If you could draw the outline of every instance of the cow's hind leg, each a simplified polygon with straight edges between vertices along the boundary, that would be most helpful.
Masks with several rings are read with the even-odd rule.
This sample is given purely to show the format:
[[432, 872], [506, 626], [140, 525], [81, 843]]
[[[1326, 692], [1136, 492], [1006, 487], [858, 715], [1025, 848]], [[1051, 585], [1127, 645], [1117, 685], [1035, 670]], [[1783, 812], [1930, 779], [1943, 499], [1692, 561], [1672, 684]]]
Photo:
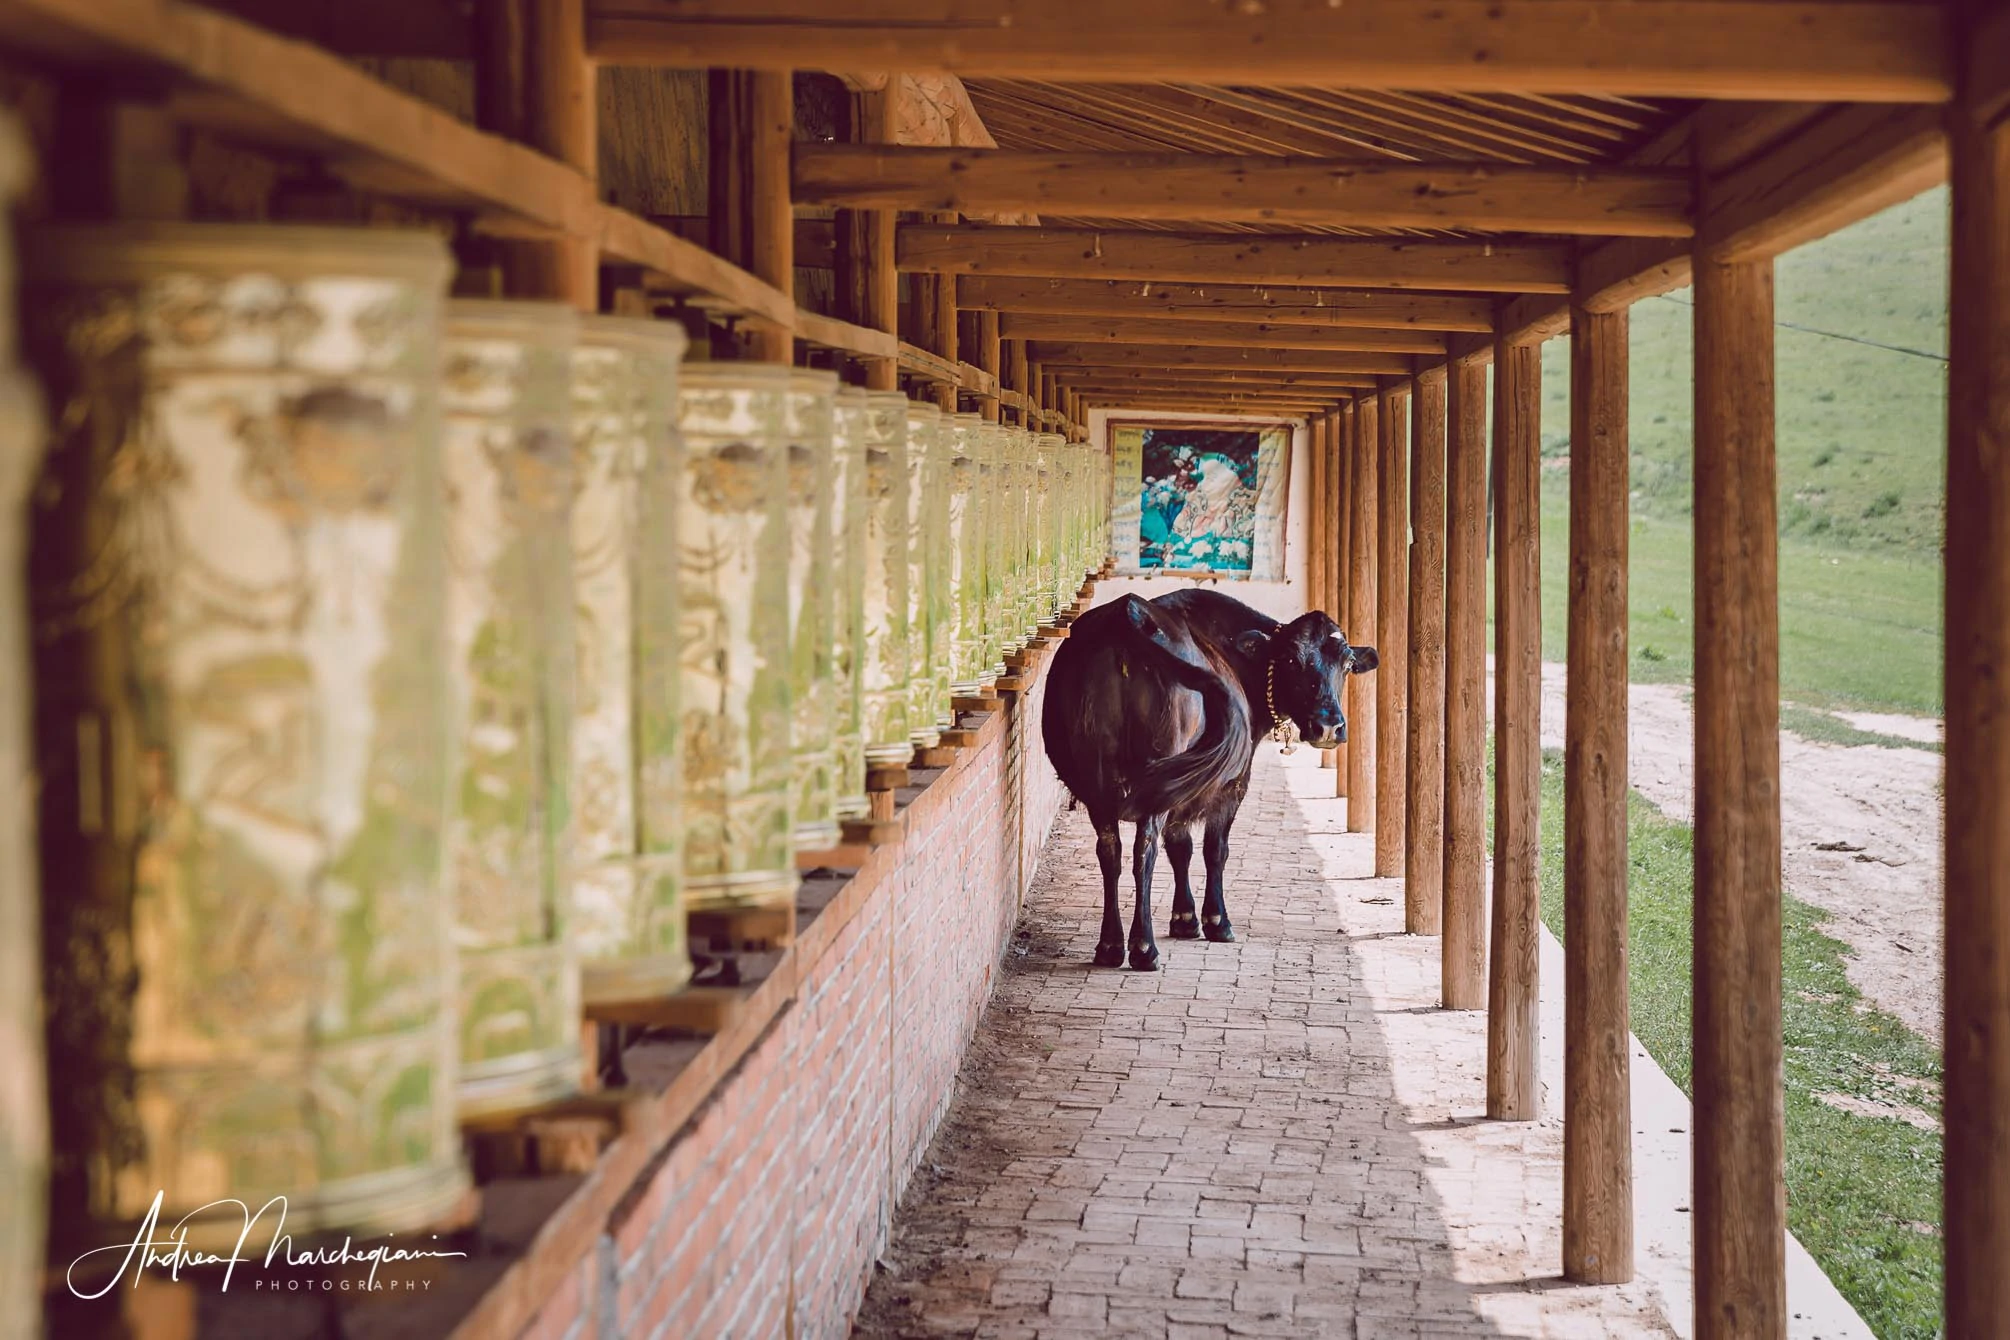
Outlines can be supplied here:
[[1206, 883], [1201, 922], [1203, 932], [1208, 940], [1215, 942], [1232, 942], [1237, 938], [1225, 904], [1224, 872], [1228, 853], [1228, 838], [1242, 797], [1237, 793], [1220, 804], [1208, 815], [1203, 840], [1203, 853]]
[[1171, 868], [1174, 884], [1173, 900], [1168, 934], [1175, 939], [1197, 939], [1200, 935], [1200, 926], [1191, 888], [1189, 871], [1193, 850], [1192, 830], [1184, 820], [1174, 818], [1167, 821], [1163, 843]]
[[1121, 967], [1125, 960], [1124, 928], [1118, 904], [1118, 891], [1121, 872], [1122, 842], [1118, 821], [1091, 814], [1097, 836], [1096, 849], [1103, 882], [1104, 905], [1102, 924], [1094, 962], [1098, 967]]
[[1141, 972], [1153, 970], [1157, 967], [1158, 953], [1152, 931], [1150, 895], [1157, 849], [1165, 816], [1155, 815], [1138, 822], [1133, 852], [1136, 900], [1128, 944], [1130, 967]]

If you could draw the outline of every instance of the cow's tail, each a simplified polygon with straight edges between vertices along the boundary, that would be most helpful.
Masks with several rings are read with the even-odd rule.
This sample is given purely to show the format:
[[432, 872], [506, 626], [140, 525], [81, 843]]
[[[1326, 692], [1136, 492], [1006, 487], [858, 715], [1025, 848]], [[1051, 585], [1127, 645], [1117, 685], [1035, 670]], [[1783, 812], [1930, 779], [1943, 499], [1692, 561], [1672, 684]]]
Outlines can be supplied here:
[[1128, 597], [1133, 606], [1125, 611], [1133, 642], [1177, 683], [1202, 695], [1205, 722], [1201, 733], [1185, 751], [1148, 763], [1130, 789], [1129, 806], [1137, 816], [1158, 815], [1180, 810], [1212, 789], [1236, 780], [1248, 766], [1252, 750], [1251, 725], [1245, 701], [1224, 679], [1225, 670], [1191, 663], [1173, 650], [1143, 601]]

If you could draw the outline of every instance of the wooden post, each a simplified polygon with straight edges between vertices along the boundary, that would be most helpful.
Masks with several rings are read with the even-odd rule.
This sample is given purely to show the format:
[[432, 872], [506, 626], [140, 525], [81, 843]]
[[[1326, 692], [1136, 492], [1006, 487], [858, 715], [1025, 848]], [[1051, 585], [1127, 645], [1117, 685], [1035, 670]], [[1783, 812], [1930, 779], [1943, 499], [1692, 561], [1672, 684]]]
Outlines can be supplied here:
[[1446, 369], [1439, 367], [1418, 375], [1412, 397], [1410, 528], [1412, 533], [1408, 575], [1408, 730], [1406, 734], [1404, 865], [1406, 928], [1414, 934], [1439, 935], [1442, 925], [1445, 666], [1445, 517]]
[[1774, 420], [1773, 279], [1770, 260], [1724, 265], [1700, 253], [1695, 260], [1695, 581], [1696, 709], [1693, 1018], [1696, 1333], [1699, 1339], [1785, 1335], [1780, 804]]
[[1988, 128], [1968, 105], [1971, 89], [1949, 117], [1953, 204], [1945, 608], [1946, 798], [1945, 843], [1945, 1153], [1946, 1335], [1989, 1335], [2010, 1310], [2010, 1065], [2010, 852], [2010, 119]]
[[[790, 158], [794, 119], [792, 81], [788, 71], [762, 71], [748, 74], [749, 144], [748, 267], [755, 276], [777, 288], [794, 303], [794, 222], [790, 194]], [[750, 358], [784, 364], [793, 362], [793, 321], [784, 326], [762, 321], [751, 330], [747, 347]]]
[[[1334, 535], [1332, 554], [1333, 572], [1331, 583], [1336, 621], [1351, 641], [1361, 634], [1351, 621], [1351, 528], [1353, 487], [1350, 472], [1356, 421], [1356, 406], [1351, 398], [1341, 406], [1333, 421], [1334, 431], [1332, 456]], [[1335, 795], [1343, 798], [1348, 795], [1350, 746], [1344, 742], [1334, 750]]]
[[[1380, 634], [1377, 616], [1378, 402], [1375, 395], [1364, 395], [1356, 401], [1355, 431], [1349, 455], [1350, 562], [1349, 616], [1355, 627], [1353, 638], [1366, 642]], [[1366, 676], [1349, 676], [1346, 709], [1350, 736], [1347, 758], [1348, 831], [1377, 834], [1377, 695], [1374, 683], [1383, 673], [1379, 670]]]
[[1491, 967], [1489, 982], [1487, 1112], [1500, 1120], [1535, 1120], [1539, 1115], [1539, 924], [1537, 850], [1539, 823], [1540, 752], [1539, 465], [1541, 373], [1541, 346], [1498, 343], [1495, 358], [1495, 679], [1495, 807]]
[[1307, 432], [1309, 452], [1308, 489], [1309, 495], [1305, 607], [1319, 610], [1327, 588], [1327, 532], [1329, 523], [1327, 478], [1328, 420], [1322, 415], [1311, 418]]
[[[1379, 394], [1377, 460], [1378, 645], [1382, 668], [1371, 677], [1377, 693], [1377, 714], [1375, 866], [1378, 877], [1401, 877], [1404, 869], [1406, 795], [1405, 770], [1408, 727], [1408, 479], [1407, 456], [1409, 381], [1386, 385]], [[1416, 934], [1416, 908], [1406, 893], [1406, 930]]]
[[1628, 830], [1628, 317], [1624, 311], [1597, 315], [1573, 306], [1568, 611], [1564, 837], [1565, 957], [1563, 1274], [1586, 1283], [1623, 1283], [1633, 1276], [1627, 912]]
[[[855, 320], [861, 325], [890, 334], [898, 333], [899, 311], [899, 278], [895, 252], [897, 213], [891, 210], [862, 211], [864, 251], [858, 259], [859, 280], [855, 290], [864, 303]], [[896, 138], [899, 96], [903, 81], [898, 74], [889, 74], [884, 89], [859, 95], [857, 111], [859, 139], [872, 143], [893, 143]], [[864, 362], [865, 385], [872, 390], [898, 390], [898, 361], [890, 358], [874, 358]]]
[[[1006, 344], [1011, 389], [1028, 395], [1030, 400], [1032, 392], [1025, 340], [1009, 340]], [[1020, 426], [1032, 427], [1032, 415], [1022, 410], [1019, 417]]]
[[[1001, 346], [999, 332], [999, 314], [991, 309], [978, 312], [978, 339], [976, 352], [977, 366], [996, 379], [1001, 375]], [[982, 413], [987, 420], [995, 423], [1000, 421], [1002, 403], [996, 399], [983, 403]]]
[[1445, 1009], [1478, 1010], [1486, 1005], [1485, 854], [1485, 675], [1487, 531], [1486, 369], [1477, 357], [1451, 361], [1447, 378], [1445, 714], [1444, 842], [1441, 982]]

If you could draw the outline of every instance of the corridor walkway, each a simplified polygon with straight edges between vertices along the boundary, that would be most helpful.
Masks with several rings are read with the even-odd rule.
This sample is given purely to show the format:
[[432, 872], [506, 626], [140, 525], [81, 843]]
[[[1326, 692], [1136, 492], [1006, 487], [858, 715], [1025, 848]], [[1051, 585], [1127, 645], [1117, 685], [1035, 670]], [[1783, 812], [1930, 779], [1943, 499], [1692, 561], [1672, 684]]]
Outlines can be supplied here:
[[860, 1337], [1325, 1336], [1396, 1340], [1484, 1336], [1671, 1336], [1660, 1291], [1645, 1280], [1622, 1288], [1577, 1288], [1557, 1279], [1560, 1133], [1557, 1114], [1520, 1126], [1483, 1122], [1484, 1015], [1439, 1012], [1436, 941], [1402, 936], [1400, 884], [1372, 879], [1368, 838], [1344, 834], [1344, 802], [1309, 798], [1332, 785], [1309, 749], [1284, 759], [1265, 744], [1232, 846], [1227, 888], [1241, 943], [1219, 946], [1164, 938], [1170, 878], [1161, 860], [1155, 913], [1163, 965], [1154, 975], [1091, 968], [1101, 903], [1090, 829], [1081, 811], [1062, 813], [951, 1110], [905, 1200], [858, 1325]]

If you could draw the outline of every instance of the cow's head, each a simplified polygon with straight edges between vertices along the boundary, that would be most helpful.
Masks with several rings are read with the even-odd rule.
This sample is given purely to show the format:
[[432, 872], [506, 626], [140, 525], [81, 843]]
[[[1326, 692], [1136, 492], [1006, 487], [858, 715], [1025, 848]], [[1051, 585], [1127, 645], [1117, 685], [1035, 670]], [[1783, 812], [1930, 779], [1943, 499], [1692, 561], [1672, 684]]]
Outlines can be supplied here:
[[1253, 629], [1238, 636], [1237, 651], [1264, 668], [1264, 688], [1275, 714], [1293, 720], [1306, 743], [1319, 748], [1330, 748], [1347, 740], [1342, 697], [1346, 676], [1375, 670], [1379, 658], [1373, 647], [1351, 647], [1331, 617], [1314, 610], [1268, 634]]

